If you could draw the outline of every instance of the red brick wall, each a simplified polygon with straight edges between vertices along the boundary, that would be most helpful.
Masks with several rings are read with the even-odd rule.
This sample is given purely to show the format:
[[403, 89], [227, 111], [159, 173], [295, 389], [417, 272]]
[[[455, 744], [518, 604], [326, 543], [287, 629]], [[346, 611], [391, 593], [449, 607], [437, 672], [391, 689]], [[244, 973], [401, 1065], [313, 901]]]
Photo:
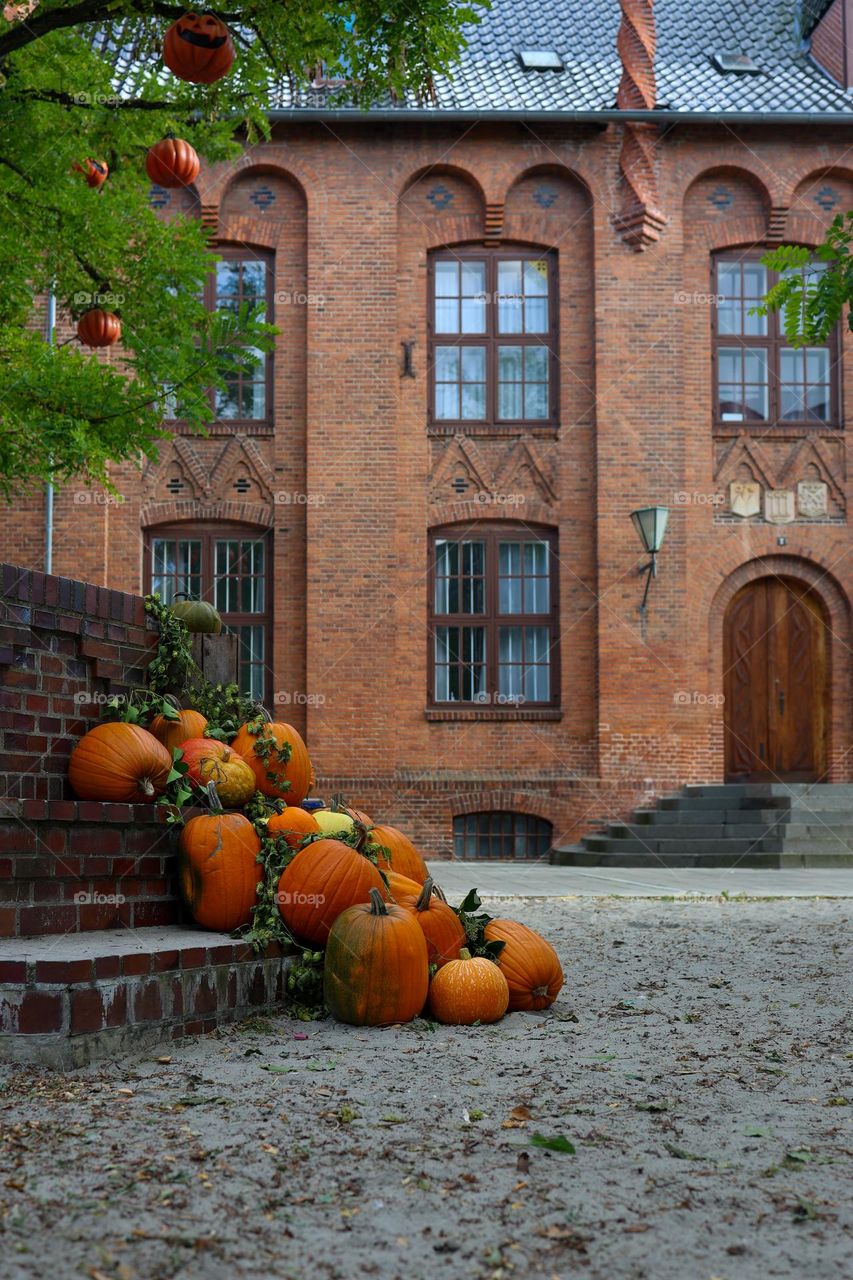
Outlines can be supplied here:
[[[660, 204], [669, 220], [658, 245], [638, 255], [616, 233], [619, 131], [570, 126], [314, 125], [283, 126], [239, 161], [202, 174], [201, 203], [219, 213], [223, 238], [276, 249], [276, 289], [306, 301], [277, 303], [276, 433], [235, 439], [229, 431], [200, 441], [181, 437], [143, 477], [125, 467], [115, 478], [127, 501], [108, 507], [59, 496], [55, 563], [65, 573], [84, 562], [93, 580], [135, 591], [141, 587], [141, 525], [225, 512], [276, 531], [274, 689], [283, 695], [276, 710], [306, 730], [322, 794], [340, 788], [372, 813], [410, 829], [429, 854], [450, 852], [453, 814], [507, 803], [552, 819], [558, 839], [569, 839], [642, 799], [689, 781], [722, 780], [722, 708], [708, 699], [720, 693], [722, 609], [739, 578], [773, 570], [776, 556], [822, 596], [833, 624], [832, 778], [849, 777], [850, 705], [845, 642], [851, 579], [846, 509], [850, 498], [846, 439], [817, 429], [760, 440], [758, 464], [743, 458], [744, 440], [714, 440], [711, 423], [710, 262], [713, 251], [795, 238], [814, 243], [836, 212], [853, 207], [853, 174], [844, 130], [683, 127], [663, 135], [658, 149]], [[524, 495], [524, 520], [554, 526], [559, 534], [563, 688], [559, 720], [488, 708], [436, 720], [425, 715], [427, 529], [438, 524], [484, 517], [482, 505], [458, 500], [449, 485], [457, 464], [499, 488], [508, 480]], [[468, 436], [465, 448], [427, 427], [426, 254], [437, 245], [483, 243], [488, 212], [490, 240], [552, 249], [558, 254], [561, 310], [561, 418], [558, 430]], [[739, 467], [763, 466], [773, 488], [819, 474], [833, 493], [829, 518], [781, 526], [726, 517], [707, 500]], [[641, 553], [628, 513], [656, 501], [673, 511], [646, 620], [639, 616]], [[39, 565], [40, 497], [0, 520], [7, 552]], [[164, 487], [174, 473], [186, 478], [190, 497], [177, 503]], [[414, 340], [415, 379], [402, 378], [402, 342]], [[254, 489], [234, 508], [237, 468], [249, 474]], [[851, 418], [849, 348], [843, 370], [845, 419]], [[277, 493], [304, 495], [282, 504]]]

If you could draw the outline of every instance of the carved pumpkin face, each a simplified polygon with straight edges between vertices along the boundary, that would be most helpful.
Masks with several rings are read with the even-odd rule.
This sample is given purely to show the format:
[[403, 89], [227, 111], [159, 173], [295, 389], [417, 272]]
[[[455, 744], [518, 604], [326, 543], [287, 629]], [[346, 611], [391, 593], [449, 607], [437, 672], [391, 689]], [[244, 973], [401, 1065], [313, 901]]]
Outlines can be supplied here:
[[178, 78], [194, 83], [205, 84], [213, 83], [226, 75], [232, 66], [235, 54], [231, 34], [227, 26], [214, 15], [189, 12], [172, 24], [166, 33], [163, 45], [163, 58], [166, 65]]

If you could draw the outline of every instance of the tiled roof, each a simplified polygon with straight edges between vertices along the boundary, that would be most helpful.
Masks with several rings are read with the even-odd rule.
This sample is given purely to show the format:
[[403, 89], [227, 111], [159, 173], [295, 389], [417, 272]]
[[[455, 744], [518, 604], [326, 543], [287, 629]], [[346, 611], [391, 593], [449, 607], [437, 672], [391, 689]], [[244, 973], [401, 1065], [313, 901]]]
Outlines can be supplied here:
[[[656, 0], [658, 107], [685, 114], [770, 112], [849, 114], [853, 105], [853, 97], [840, 88], [811, 59], [802, 32], [811, 27], [826, 7], [820, 0]], [[495, 0], [479, 25], [469, 27], [469, 46], [452, 75], [437, 78], [437, 98], [431, 109], [438, 115], [460, 111], [593, 112], [613, 110], [621, 72], [615, 41], [621, 15], [618, 0]], [[517, 58], [521, 49], [555, 50], [562, 56], [564, 71], [524, 71]], [[750, 54], [761, 74], [721, 73], [711, 61], [713, 53]], [[294, 101], [283, 86], [270, 105], [275, 108], [320, 107], [324, 100], [322, 93], [310, 92]], [[408, 101], [396, 107], [400, 115], [422, 104]]]

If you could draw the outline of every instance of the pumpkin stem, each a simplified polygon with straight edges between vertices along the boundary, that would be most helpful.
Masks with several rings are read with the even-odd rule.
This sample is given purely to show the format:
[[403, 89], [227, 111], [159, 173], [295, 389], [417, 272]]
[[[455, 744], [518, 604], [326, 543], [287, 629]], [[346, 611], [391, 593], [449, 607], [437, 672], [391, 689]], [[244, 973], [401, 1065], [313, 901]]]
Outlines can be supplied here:
[[212, 811], [222, 813], [223, 809], [214, 780], [210, 780], [205, 789], [210, 807]]
[[433, 880], [429, 876], [424, 883], [423, 888], [416, 902], [416, 910], [420, 912], [428, 909], [433, 889]]
[[543, 985], [532, 989], [532, 995], [536, 997], [542, 997], [547, 995], [549, 989], [547, 985]]
[[379, 891], [375, 888], [370, 889], [371, 910], [370, 914], [376, 916], [388, 914], [386, 906]]
[[144, 777], [139, 780], [138, 785], [143, 794], [149, 797], [153, 796], [156, 793], [150, 778]]
[[460, 960], [467, 961], [471, 959], [471, 952], [466, 948], [464, 947], [460, 949], [458, 957]]
[[438, 900], [446, 904], [447, 900], [446, 895], [443, 890], [438, 884], [433, 886], [433, 891], [434, 895], [438, 898]]

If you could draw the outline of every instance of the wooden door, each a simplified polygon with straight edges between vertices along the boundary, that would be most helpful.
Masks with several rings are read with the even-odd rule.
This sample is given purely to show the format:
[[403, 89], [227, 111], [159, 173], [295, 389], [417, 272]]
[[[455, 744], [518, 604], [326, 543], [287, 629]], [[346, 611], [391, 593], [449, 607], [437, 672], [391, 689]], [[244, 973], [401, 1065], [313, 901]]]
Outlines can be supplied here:
[[747, 585], [733, 598], [726, 615], [724, 638], [724, 666], [726, 778], [730, 781], [816, 781], [825, 775], [828, 702], [827, 665], [827, 622], [822, 604], [805, 586], [789, 579], [764, 578]]

